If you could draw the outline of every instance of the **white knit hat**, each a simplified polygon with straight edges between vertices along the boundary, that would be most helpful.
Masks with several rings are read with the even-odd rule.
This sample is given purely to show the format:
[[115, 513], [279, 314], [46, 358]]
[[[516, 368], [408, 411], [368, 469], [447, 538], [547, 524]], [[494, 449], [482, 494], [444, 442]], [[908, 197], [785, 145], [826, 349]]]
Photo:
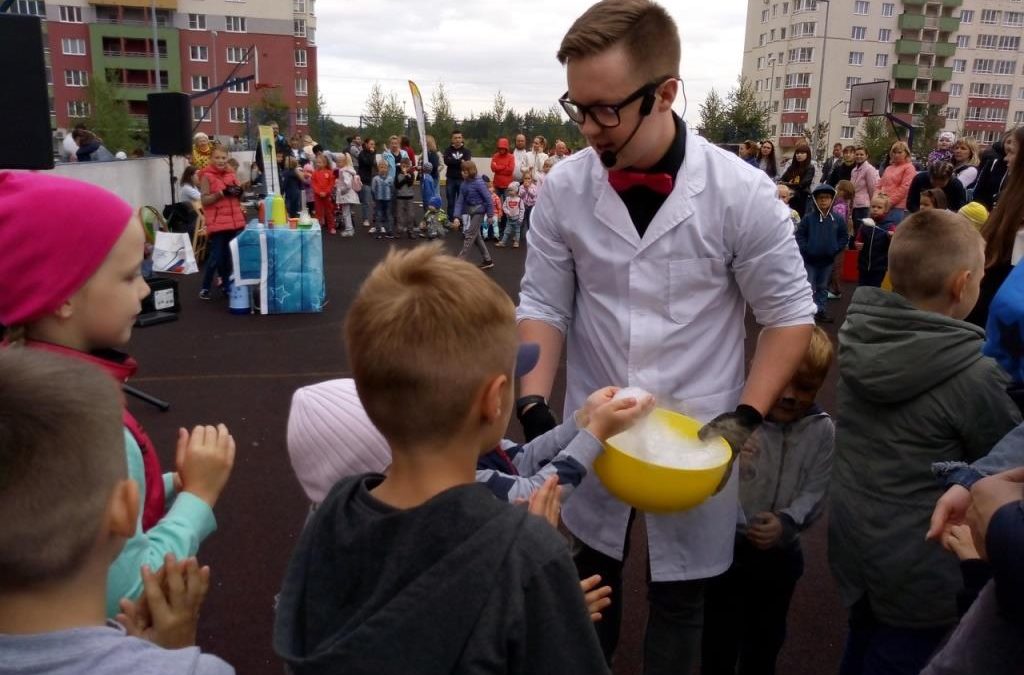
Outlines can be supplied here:
[[383, 471], [392, 463], [389, 445], [368, 417], [359, 399], [353, 379], [336, 379], [300, 388], [294, 393], [288, 420], [287, 442], [291, 463], [300, 484], [311, 501], [320, 504], [338, 480], [362, 473]]
[[939, 140], [946, 140], [952, 143], [956, 141], [956, 137], [955, 133], [948, 131], [943, 131], [939, 136]]

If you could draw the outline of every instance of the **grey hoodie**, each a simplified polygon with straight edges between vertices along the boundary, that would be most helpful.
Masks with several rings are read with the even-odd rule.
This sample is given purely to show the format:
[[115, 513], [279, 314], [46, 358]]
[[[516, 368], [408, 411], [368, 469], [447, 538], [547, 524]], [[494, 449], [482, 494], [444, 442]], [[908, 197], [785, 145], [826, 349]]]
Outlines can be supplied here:
[[985, 332], [972, 324], [915, 308], [902, 296], [876, 288], [858, 287], [839, 335], [839, 365], [838, 410], [829, 531], [829, 559], [844, 602], [849, 607], [866, 594], [879, 621], [892, 626], [918, 628], [952, 625], [957, 619], [955, 597], [962, 584], [956, 557], [944, 551], [938, 543], [923, 540], [935, 505], [944, 487], [932, 476], [931, 464], [938, 461], [973, 461], [981, 457], [1020, 421], [1019, 411], [1004, 391], [1008, 380], [994, 361], [980, 354]]

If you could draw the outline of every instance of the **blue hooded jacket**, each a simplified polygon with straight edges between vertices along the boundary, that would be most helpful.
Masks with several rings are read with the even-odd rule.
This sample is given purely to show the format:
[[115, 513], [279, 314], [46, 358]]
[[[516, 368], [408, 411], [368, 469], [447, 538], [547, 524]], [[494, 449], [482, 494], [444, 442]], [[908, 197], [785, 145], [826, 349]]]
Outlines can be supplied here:
[[[803, 260], [809, 264], [831, 264], [837, 254], [846, 248], [849, 236], [844, 220], [832, 213], [830, 208], [823, 213], [815, 204], [814, 210], [803, 217], [797, 227], [795, 235]], [[812, 192], [812, 199], [823, 192], [835, 197], [835, 188], [826, 184], [819, 184]]]

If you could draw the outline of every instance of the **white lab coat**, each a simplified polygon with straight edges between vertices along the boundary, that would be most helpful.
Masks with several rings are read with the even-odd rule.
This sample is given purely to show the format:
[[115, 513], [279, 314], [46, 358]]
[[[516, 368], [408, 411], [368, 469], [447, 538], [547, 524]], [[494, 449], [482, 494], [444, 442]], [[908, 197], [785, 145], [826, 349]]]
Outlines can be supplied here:
[[[761, 326], [778, 327], [811, 323], [816, 310], [787, 209], [776, 197], [776, 187], [764, 173], [688, 131], [685, 158], [672, 192], [640, 239], [621, 198], [609, 185], [606, 171], [591, 148], [571, 155], [550, 173], [531, 217], [527, 258], [517, 318], [541, 320], [559, 329], [567, 339], [567, 384], [565, 416], [578, 409], [588, 394], [606, 385], [639, 386], [658, 395], [660, 406], [676, 409], [704, 421], [736, 407], [744, 385], [744, 312], [748, 302]], [[737, 482], [734, 477], [720, 494], [690, 511], [669, 515], [645, 514], [653, 581], [709, 578], [726, 570], [731, 563], [737, 512]], [[609, 495], [595, 475], [589, 473], [561, 513], [568, 530], [592, 548], [621, 560], [630, 507]]]

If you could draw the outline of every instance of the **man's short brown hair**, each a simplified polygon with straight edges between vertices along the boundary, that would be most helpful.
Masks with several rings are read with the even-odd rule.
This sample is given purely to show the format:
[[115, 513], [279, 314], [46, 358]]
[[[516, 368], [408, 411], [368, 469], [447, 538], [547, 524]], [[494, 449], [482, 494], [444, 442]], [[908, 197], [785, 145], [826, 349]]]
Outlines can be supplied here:
[[899, 225], [893, 238], [889, 253], [889, 272], [894, 291], [911, 300], [928, 300], [939, 297], [945, 290], [951, 276], [964, 270], [982, 272], [974, 269], [980, 254], [982, 237], [966, 219], [950, 211], [933, 209], [918, 212], [910, 216]]
[[23, 590], [68, 578], [78, 571], [95, 545], [113, 486], [127, 475], [121, 398], [113, 379], [99, 368], [67, 358], [20, 347], [0, 349], [0, 523], [0, 590]]
[[349, 358], [359, 397], [369, 417], [389, 442], [405, 445], [448, 438], [457, 432], [465, 420], [473, 400], [488, 379], [501, 374], [512, 376], [517, 344], [514, 307], [510, 298], [496, 283], [470, 263], [443, 254], [439, 244], [399, 252], [394, 250], [370, 273], [353, 302], [344, 325]]
[[680, 39], [676, 23], [664, 8], [649, 0], [603, 0], [592, 6], [576, 20], [564, 37], [557, 55], [558, 61], [564, 65], [570, 60], [597, 55], [621, 43], [629, 57], [632, 69], [641, 73], [646, 81], [678, 75], [681, 57]]

